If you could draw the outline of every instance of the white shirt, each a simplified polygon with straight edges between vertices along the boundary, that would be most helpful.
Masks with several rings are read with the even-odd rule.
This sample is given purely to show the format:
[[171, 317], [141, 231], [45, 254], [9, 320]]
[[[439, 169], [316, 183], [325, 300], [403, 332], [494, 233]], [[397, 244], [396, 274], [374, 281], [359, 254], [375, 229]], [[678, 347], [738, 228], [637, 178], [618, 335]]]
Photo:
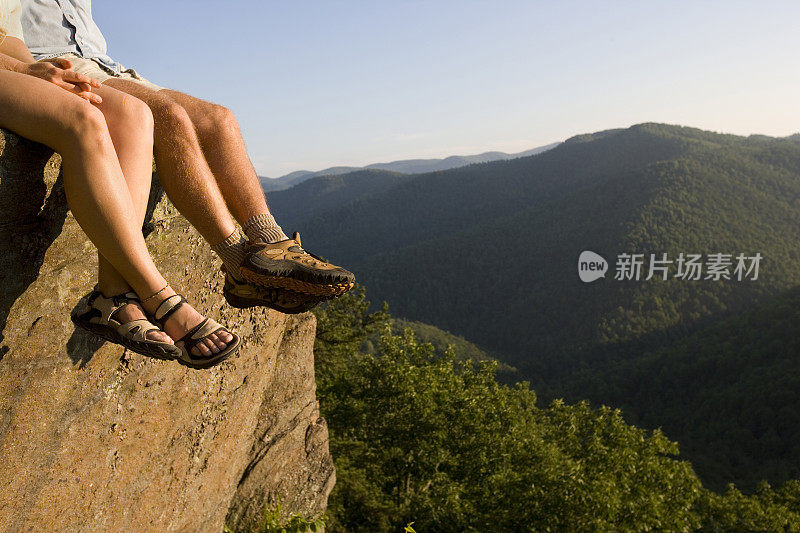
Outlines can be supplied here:
[[25, 43], [36, 60], [72, 53], [84, 58], [94, 60], [110, 71], [119, 74], [125, 68], [107, 55], [107, 44], [100, 30], [93, 19], [90, 0], [24, 0], [21, 21], [25, 37]]

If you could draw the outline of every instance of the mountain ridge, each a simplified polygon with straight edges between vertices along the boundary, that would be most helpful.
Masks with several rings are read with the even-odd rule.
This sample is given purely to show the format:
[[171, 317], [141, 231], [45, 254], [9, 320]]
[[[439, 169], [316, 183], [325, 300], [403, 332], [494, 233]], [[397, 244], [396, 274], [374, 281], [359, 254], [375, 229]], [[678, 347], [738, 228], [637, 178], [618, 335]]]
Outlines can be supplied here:
[[516, 153], [507, 153], [499, 151], [489, 151], [474, 155], [460, 156], [456, 155], [440, 158], [398, 160], [386, 163], [374, 163], [362, 167], [348, 166], [339, 166], [331, 167], [318, 171], [309, 171], [305, 170], [295, 171], [277, 178], [259, 176], [262, 188], [267, 192], [283, 190], [315, 177], [336, 175], [348, 173], [360, 170], [383, 170], [407, 174], [416, 174], [461, 167], [470, 164], [512, 159], [536, 154], [553, 148], [561, 143], [556, 142]]

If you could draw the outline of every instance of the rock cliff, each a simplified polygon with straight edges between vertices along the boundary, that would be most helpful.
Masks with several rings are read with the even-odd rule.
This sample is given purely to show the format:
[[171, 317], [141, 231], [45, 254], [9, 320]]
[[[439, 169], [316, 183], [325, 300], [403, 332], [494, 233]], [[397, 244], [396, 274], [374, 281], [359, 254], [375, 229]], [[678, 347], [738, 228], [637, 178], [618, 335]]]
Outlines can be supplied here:
[[210, 370], [192, 370], [173, 362], [151, 359], [98, 340], [73, 327], [68, 314], [94, 285], [95, 251], [67, 209], [59, 176], [59, 158], [46, 148], [0, 130], [0, 494], [0, 531], [221, 531], [225, 523], [237, 528], [258, 515], [268, 499], [279, 495], [284, 511], [313, 516], [324, 511], [335, 477], [325, 421], [320, 416], [315, 394], [313, 351], [315, 320], [311, 313], [291, 316], [264, 309], [238, 311], [224, 304], [217, 261], [195, 231], [175, 211], [156, 184], [151, 195], [151, 215], [145, 227], [151, 253], [169, 281], [201, 311], [238, 331], [244, 342], [237, 356]]

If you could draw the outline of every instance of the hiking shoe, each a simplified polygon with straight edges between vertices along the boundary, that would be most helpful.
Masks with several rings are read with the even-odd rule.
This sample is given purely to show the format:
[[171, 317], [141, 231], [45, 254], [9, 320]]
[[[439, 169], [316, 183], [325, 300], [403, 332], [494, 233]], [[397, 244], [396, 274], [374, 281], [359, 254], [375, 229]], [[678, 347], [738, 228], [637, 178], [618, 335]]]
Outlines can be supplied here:
[[308, 311], [327, 298], [321, 297], [314, 297], [285, 289], [260, 287], [246, 281], [237, 281], [223, 266], [222, 270], [225, 275], [225, 280], [223, 290], [223, 295], [228, 303], [233, 307], [242, 309], [260, 306], [268, 307], [287, 314], [295, 314]]
[[311, 296], [324, 297], [338, 296], [350, 290], [354, 286], [355, 278], [351, 272], [327, 262], [322, 258], [302, 249], [299, 233], [295, 231], [293, 238], [271, 243], [255, 242], [248, 246], [247, 255], [241, 266], [241, 275], [248, 281], [261, 287], [286, 289]]

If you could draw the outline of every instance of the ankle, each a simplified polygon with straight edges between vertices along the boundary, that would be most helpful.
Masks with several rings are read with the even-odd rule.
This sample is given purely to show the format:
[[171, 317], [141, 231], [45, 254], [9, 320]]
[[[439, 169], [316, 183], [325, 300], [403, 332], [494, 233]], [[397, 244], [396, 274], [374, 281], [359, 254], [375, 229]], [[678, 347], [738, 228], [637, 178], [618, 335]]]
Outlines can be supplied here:
[[271, 213], [263, 213], [252, 217], [244, 224], [243, 229], [249, 240], [253, 242], [257, 242], [272, 243], [288, 239], [281, 228], [277, 223]]
[[219, 243], [212, 245], [212, 249], [222, 260], [226, 271], [237, 280], [240, 280], [239, 268], [246, 257], [246, 247], [247, 241], [237, 229], [227, 238]]
[[117, 295], [124, 294], [132, 290], [130, 286], [126, 284], [117, 284], [109, 283], [102, 281], [98, 281], [96, 288], [101, 294], [104, 298], [110, 298]]
[[142, 307], [146, 310], [148, 314], [154, 315], [161, 304], [167, 299], [177, 294], [169, 285], [167, 285], [161, 289], [143, 297], [141, 300]]

